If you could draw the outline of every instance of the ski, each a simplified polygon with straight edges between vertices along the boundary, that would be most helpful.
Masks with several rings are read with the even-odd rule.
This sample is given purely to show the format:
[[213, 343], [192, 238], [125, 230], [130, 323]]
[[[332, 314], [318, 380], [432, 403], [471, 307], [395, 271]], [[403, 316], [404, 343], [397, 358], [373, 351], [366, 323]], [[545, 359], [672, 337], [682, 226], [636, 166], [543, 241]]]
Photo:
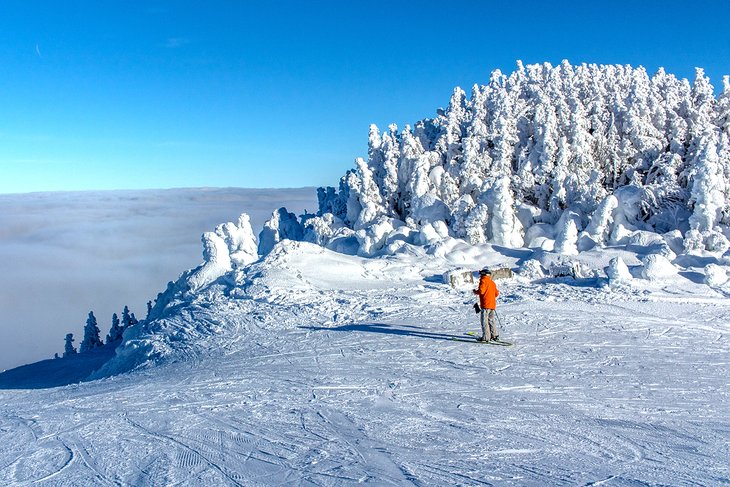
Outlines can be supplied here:
[[[488, 342], [480, 342], [476, 340], [477, 334], [476, 332], [470, 331], [465, 334], [471, 337], [475, 337], [475, 341], [479, 342], [477, 343], [482, 343], [495, 345], [506, 346], [511, 346], [515, 345], [511, 342], [509, 342], [502, 340], [491, 340]], [[473, 340], [469, 340], [463, 339], [465, 340], [458, 340], [461, 341], [471, 341]]]
[[509, 347], [515, 345], [511, 342], [507, 342], [502, 340], [493, 340], [486, 342], [482, 342], [474, 338], [466, 338], [452, 337], [451, 340], [456, 341], [474, 343], [501, 346]]

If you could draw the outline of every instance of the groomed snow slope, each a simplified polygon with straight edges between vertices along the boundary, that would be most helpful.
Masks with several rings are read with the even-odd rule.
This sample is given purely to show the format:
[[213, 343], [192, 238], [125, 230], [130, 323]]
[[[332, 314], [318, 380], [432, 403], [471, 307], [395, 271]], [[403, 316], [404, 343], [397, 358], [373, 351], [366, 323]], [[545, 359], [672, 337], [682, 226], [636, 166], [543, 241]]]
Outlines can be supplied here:
[[[4, 440], [0, 455], [0, 485], [342, 485], [368, 481], [380, 485], [720, 485], [730, 483], [730, 416], [728, 374], [730, 301], [719, 291], [689, 280], [691, 273], [653, 282], [634, 279], [630, 285], [607, 286], [602, 279], [546, 279], [532, 282], [518, 277], [499, 281], [502, 336], [516, 343], [509, 348], [451, 340], [477, 328], [468, 289], [456, 290], [438, 282], [441, 273], [455, 264], [416, 248], [388, 258], [368, 259], [339, 255], [310, 244], [283, 242], [262, 262], [220, 279], [203, 292], [173, 300], [164, 315], [124, 342], [105, 374], [136, 366], [133, 372], [53, 389], [0, 391], [0, 429]], [[464, 265], [521, 264], [525, 253], [485, 248], [482, 255], [457, 254]], [[640, 270], [624, 255], [634, 274]]]

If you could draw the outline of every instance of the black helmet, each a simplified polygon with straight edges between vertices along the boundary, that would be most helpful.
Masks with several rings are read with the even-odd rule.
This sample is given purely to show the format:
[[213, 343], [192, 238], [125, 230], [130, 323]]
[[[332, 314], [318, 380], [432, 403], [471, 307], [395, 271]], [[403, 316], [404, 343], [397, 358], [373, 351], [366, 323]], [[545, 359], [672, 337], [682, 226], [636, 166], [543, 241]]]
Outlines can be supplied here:
[[484, 268], [479, 271], [480, 276], [491, 275], [491, 271], [487, 268]]

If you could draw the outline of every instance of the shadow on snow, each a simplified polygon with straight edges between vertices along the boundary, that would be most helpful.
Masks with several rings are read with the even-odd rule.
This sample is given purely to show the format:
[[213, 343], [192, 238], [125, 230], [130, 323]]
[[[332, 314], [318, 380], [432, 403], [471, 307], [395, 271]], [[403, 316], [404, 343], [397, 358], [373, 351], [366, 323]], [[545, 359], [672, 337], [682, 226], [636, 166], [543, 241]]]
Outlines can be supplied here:
[[101, 367], [114, 356], [115, 350], [120, 342], [102, 346], [96, 349], [62, 358], [45, 360], [17, 367], [0, 373], [0, 389], [43, 389], [68, 385], [86, 381], [90, 375]]
[[421, 327], [409, 325], [394, 325], [378, 323], [360, 323], [356, 324], [350, 324], [331, 327], [305, 326], [300, 326], [299, 328], [311, 331], [327, 331], [344, 332], [367, 333], [372, 333], [430, 339], [436, 340], [449, 341], [456, 339], [463, 339], [464, 336], [430, 332]]

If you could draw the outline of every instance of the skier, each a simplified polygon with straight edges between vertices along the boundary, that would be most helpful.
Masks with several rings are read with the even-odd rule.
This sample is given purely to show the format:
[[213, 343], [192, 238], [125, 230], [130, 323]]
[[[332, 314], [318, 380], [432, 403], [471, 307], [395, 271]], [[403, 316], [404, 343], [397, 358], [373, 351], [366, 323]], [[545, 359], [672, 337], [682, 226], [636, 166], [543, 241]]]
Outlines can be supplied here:
[[479, 271], [480, 277], [478, 289], [473, 290], [474, 294], [479, 295], [480, 315], [480, 319], [482, 331], [482, 336], [477, 339], [481, 342], [487, 342], [491, 340], [497, 341], [499, 338], [499, 332], [497, 328], [496, 317], [496, 299], [499, 294], [497, 287], [491, 277], [491, 271], [486, 268]]

